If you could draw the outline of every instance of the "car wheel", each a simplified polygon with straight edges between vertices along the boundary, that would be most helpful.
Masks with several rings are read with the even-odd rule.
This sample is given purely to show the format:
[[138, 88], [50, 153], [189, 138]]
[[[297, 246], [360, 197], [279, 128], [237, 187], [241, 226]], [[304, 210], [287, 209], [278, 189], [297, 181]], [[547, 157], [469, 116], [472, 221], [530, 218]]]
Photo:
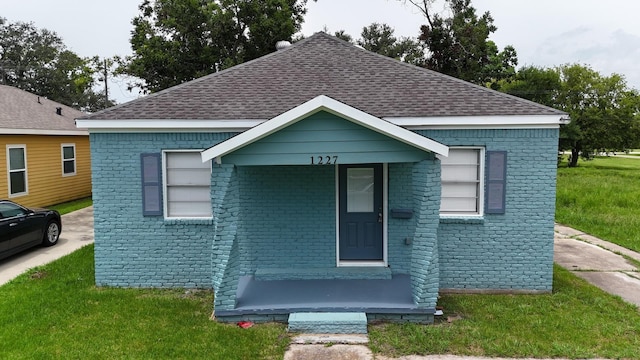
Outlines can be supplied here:
[[58, 241], [60, 233], [60, 226], [58, 222], [52, 220], [47, 224], [44, 235], [43, 240], [43, 245], [46, 246], [50, 246], [55, 245]]

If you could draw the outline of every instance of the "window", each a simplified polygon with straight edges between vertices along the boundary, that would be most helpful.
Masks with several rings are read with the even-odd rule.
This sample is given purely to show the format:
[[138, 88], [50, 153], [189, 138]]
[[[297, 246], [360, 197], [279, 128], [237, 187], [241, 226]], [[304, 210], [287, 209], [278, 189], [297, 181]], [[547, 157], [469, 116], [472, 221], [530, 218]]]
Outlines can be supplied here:
[[203, 163], [201, 159], [200, 151], [166, 151], [164, 154], [164, 200], [165, 217], [170, 218], [208, 218], [212, 217], [212, 210], [210, 190], [211, 178], [211, 161]]
[[18, 206], [11, 203], [5, 202], [0, 202], [0, 218], [9, 218], [18, 216], [25, 215], [27, 214], [26, 210], [21, 207]]
[[7, 145], [7, 162], [9, 186], [9, 197], [24, 195], [28, 194], [26, 151], [26, 145]]
[[483, 190], [483, 164], [484, 152], [482, 148], [450, 148], [448, 157], [439, 157], [441, 162], [441, 199], [440, 214], [445, 216], [450, 215], [482, 215]]
[[75, 144], [62, 144], [61, 146], [62, 160], [62, 164], [63, 176], [71, 176], [76, 174], [76, 165], [75, 148]]

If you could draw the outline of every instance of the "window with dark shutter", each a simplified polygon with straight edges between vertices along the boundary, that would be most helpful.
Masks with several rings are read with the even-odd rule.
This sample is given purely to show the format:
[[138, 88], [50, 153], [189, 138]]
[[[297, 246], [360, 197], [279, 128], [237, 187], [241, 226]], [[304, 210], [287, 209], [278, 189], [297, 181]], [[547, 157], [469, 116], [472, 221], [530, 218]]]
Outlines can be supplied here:
[[505, 214], [506, 190], [507, 151], [487, 151], [486, 156], [486, 187], [485, 202], [486, 206], [485, 213], [490, 214]]
[[146, 154], [141, 154], [142, 195], [143, 205], [143, 216], [161, 216], [163, 212], [162, 198], [161, 169], [161, 153], [148, 153]]

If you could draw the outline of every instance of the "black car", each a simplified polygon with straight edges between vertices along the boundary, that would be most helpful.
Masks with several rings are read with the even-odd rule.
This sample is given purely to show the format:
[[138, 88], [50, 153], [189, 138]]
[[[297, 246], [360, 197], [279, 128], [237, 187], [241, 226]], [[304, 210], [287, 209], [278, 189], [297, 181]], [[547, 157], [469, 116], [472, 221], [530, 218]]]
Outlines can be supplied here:
[[55, 210], [41, 209], [31, 209], [27, 208], [8, 200], [0, 200], [0, 259], [10, 256], [26, 249], [41, 244], [45, 246], [51, 246], [57, 244], [61, 231], [61, 218], [59, 213]]

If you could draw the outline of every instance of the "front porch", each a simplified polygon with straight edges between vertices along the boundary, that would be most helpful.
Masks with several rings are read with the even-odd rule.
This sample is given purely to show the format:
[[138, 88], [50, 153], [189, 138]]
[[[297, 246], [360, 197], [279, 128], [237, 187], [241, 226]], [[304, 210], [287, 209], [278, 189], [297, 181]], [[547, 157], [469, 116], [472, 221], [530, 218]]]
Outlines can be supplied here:
[[215, 315], [220, 321], [287, 321], [289, 313], [301, 312], [366, 313], [368, 321], [376, 320], [432, 322], [439, 285], [437, 245], [438, 212], [440, 200], [440, 166], [435, 154], [447, 155], [447, 146], [325, 97], [320, 97], [201, 152], [203, 161], [214, 160], [211, 177], [211, 196], [214, 218], [212, 261]]
[[235, 308], [228, 310], [214, 310], [215, 317], [220, 321], [233, 322], [242, 320], [261, 321], [279, 321], [286, 322], [289, 314], [296, 312], [365, 312], [369, 322], [379, 320], [403, 322], [418, 322], [429, 323], [433, 321], [434, 308], [421, 308], [414, 305], [410, 275], [394, 274], [388, 279], [327, 279], [305, 280], [258, 280], [253, 276], [242, 276], [239, 280]]

